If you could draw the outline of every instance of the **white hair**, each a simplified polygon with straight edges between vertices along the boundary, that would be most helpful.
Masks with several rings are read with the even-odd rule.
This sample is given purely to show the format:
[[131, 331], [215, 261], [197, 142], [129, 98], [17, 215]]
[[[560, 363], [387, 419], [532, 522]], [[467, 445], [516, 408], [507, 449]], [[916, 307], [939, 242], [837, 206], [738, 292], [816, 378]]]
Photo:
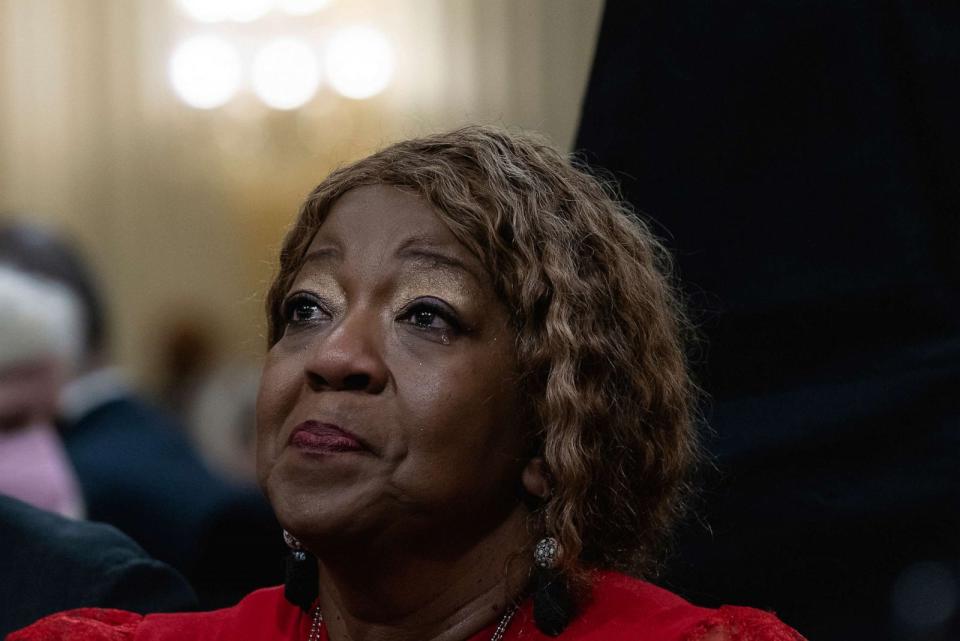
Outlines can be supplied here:
[[62, 363], [71, 371], [78, 366], [83, 349], [83, 310], [80, 300], [68, 287], [54, 281], [22, 271], [12, 266], [0, 264], [0, 369], [44, 358], [52, 358]]

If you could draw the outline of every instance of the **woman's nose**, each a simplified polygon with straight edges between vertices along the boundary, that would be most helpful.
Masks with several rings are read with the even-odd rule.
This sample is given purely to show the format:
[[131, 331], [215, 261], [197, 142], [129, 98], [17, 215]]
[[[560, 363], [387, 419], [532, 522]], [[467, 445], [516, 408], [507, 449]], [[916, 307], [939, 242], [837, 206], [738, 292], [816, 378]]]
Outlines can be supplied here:
[[389, 372], [382, 357], [382, 342], [377, 319], [374, 314], [355, 313], [346, 315], [331, 331], [316, 342], [305, 364], [305, 374], [309, 387], [315, 391], [331, 390], [336, 391], [357, 391], [371, 393], [380, 393], [387, 385]]

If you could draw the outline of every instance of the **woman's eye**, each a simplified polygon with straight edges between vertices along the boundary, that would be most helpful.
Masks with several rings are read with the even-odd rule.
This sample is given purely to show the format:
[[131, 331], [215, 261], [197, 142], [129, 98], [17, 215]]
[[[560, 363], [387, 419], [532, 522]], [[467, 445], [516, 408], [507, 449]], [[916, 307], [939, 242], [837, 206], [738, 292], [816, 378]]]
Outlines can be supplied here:
[[399, 321], [410, 325], [419, 330], [441, 336], [446, 343], [451, 336], [460, 333], [461, 327], [454, 313], [439, 302], [427, 301], [420, 301], [409, 307], [398, 317]]
[[411, 313], [410, 317], [413, 324], [420, 328], [425, 329], [431, 328], [434, 329], [440, 329], [449, 328], [449, 324], [435, 312], [430, 310], [421, 310]]
[[303, 295], [299, 295], [293, 297], [286, 302], [284, 306], [284, 317], [287, 323], [293, 325], [307, 323], [319, 320], [325, 317], [325, 312], [318, 302], [310, 297]]

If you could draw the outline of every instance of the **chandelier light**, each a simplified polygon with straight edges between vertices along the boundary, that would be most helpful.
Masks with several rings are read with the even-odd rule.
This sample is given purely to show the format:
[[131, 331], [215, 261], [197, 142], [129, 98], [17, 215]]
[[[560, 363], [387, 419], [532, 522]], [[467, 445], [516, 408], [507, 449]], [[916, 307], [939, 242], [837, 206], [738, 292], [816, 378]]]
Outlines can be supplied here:
[[252, 84], [255, 94], [265, 103], [272, 108], [286, 110], [298, 108], [310, 100], [315, 94], [320, 84], [321, 74], [319, 61], [313, 50], [304, 42], [289, 37], [270, 42], [257, 53], [252, 66]]
[[327, 78], [333, 89], [343, 96], [354, 99], [363, 99], [372, 97], [385, 89], [392, 79], [396, 64], [395, 53], [389, 41], [383, 33], [371, 27], [356, 26], [342, 29], [334, 33], [325, 50], [325, 69]]
[[168, 70], [171, 83], [178, 96], [190, 106], [201, 109], [211, 109], [221, 106], [232, 98], [240, 86], [242, 74], [240, 57], [235, 47], [223, 38], [211, 34], [188, 39], [177, 46], [171, 57]]

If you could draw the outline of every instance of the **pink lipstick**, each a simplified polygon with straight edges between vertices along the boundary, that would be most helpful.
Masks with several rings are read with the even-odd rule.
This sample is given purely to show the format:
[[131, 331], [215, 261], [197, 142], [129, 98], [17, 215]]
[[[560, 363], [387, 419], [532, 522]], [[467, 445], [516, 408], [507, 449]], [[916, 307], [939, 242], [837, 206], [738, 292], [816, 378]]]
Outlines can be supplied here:
[[312, 421], [305, 421], [297, 426], [293, 431], [289, 441], [291, 445], [307, 453], [320, 454], [328, 454], [344, 452], [364, 451], [367, 449], [358, 438], [336, 425]]

